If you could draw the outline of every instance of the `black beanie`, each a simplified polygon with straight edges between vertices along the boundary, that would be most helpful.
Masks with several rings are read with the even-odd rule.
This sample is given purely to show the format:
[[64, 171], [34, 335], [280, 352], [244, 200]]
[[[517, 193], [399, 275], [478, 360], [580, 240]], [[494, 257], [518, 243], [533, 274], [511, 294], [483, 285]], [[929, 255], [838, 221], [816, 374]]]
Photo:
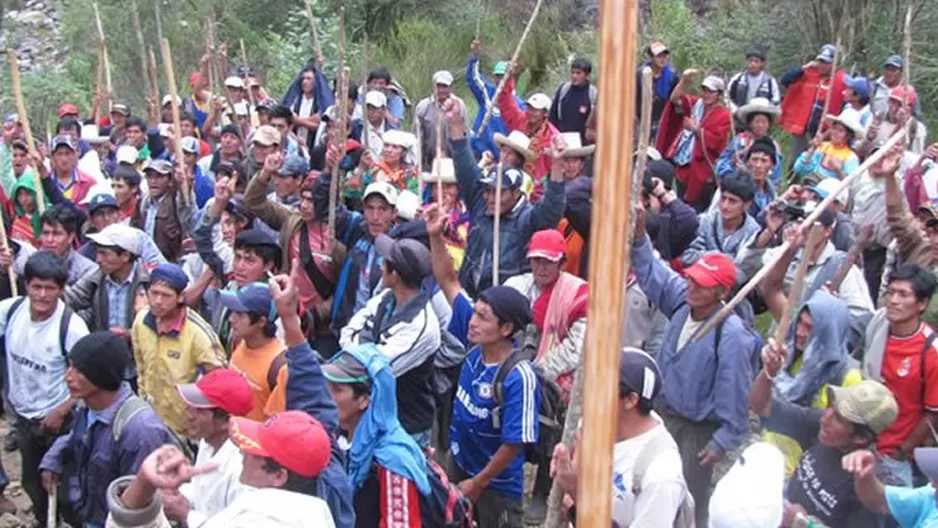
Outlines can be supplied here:
[[126, 366], [131, 356], [131, 351], [128, 340], [107, 331], [98, 331], [90, 334], [80, 339], [72, 348], [68, 355], [72, 366], [82, 374], [97, 387], [103, 390], [112, 391], [118, 390], [123, 380]]

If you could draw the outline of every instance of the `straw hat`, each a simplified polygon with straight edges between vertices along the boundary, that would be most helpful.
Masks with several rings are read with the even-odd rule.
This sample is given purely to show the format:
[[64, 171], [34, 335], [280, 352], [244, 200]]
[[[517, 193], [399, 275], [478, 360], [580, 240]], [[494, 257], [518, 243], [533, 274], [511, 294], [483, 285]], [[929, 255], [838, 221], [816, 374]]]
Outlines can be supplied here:
[[769, 116], [773, 121], [780, 115], [781, 111], [779, 107], [773, 104], [766, 98], [760, 97], [755, 97], [747, 104], [738, 108], [736, 114], [741, 121], [746, 122], [749, 116], [753, 114], [764, 114]]
[[595, 150], [595, 145], [585, 146], [582, 145], [580, 134], [576, 132], [565, 132], [560, 134], [567, 146], [567, 147], [562, 156], [566, 158], [573, 157], [585, 157], [592, 154]]
[[508, 136], [498, 133], [494, 133], [494, 141], [500, 146], [505, 146], [516, 151], [529, 161], [533, 162], [537, 158], [530, 149], [530, 140], [526, 135], [519, 131], [512, 131]]
[[[453, 184], [458, 183], [455, 174], [455, 170], [453, 160], [450, 158], [439, 158], [434, 160], [434, 170], [439, 165], [440, 180], [445, 184]], [[425, 183], [437, 183], [437, 175], [433, 172], [425, 172], [422, 174], [422, 178]]]
[[845, 112], [838, 116], [830, 114], [826, 115], [826, 119], [836, 123], [839, 123], [854, 133], [855, 136], [860, 136], [864, 134], [865, 130], [859, 119], [859, 116], [854, 112]]

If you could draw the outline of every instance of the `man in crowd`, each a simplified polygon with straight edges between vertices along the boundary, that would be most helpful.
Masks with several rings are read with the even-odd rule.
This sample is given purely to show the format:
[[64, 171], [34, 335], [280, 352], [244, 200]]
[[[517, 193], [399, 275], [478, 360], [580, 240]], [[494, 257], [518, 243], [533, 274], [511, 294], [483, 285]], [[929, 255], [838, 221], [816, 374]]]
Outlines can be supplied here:
[[242, 151], [242, 146], [243, 142], [237, 125], [229, 124], [222, 127], [219, 140], [218, 147], [210, 156], [206, 156], [202, 158], [198, 162], [203, 172], [211, 178], [216, 180], [221, 179], [216, 176], [219, 165], [224, 162], [230, 162], [240, 165], [244, 158]]
[[214, 331], [195, 311], [184, 306], [182, 294], [188, 283], [188, 278], [180, 267], [174, 264], [162, 264], [152, 271], [147, 295], [149, 306], [138, 313], [132, 325], [131, 336], [139, 386], [139, 394], [152, 403], [157, 413], [167, 426], [177, 434], [185, 434], [185, 407], [174, 387], [179, 383], [192, 383], [198, 375], [223, 366], [225, 362], [224, 352]]
[[676, 177], [674, 166], [668, 162], [660, 160], [648, 160], [644, 177], [642, 196], [643, 204], [646, 209], [646, 228], [653, 246], [664, 261], [669, 263], [676, 269], [680, 269], [680, 257], [697, 237], [699, 222], [698, 214], [691, 206], [682, 201], [672, 189]]
[[[453, 125], [454, 118], [463, 124], [466, 120], [466, 110], [465, 103], [458, 97], [452, 94], [453, 75], [449, 71], [441, 70], [433, 74], [434, 93], [417, 104], [414, 111], [414, 119], [419, 121], [422, 141], [421, 148], [423, 167], [432, 167], [433, 160], [436, 156], [437, 132], [437, 120], [445, 120], [440, 128], [442, 135], [443, 155], [450, 158], [449, 131]], [[448, 107], [455, 108], [454, 112], [448, 112], [441, 109], [448, 101], [452, 101]], [[416, 135], [417, 125], [415, 121], [414, 131]], [[505, 92], [511, 92], [506, 88]], [[450, 113], [455, 115], [450, 117]]]
[[735, 116], [738, 109], [756, 98], [764, 98], [777, 107], [781, 100], [781, 92], [775, 78], [765, 70], [767, 56], [765, 48], [758, 44], [754, 44], [745, 49], [746, 68], [732, 77], [728, 84], [729, 111]]
[[[493, 100], [497, 85], [508, 72], [508, 61], [501, 61], [495, 64], [492, 71], [492, 82], [489, 82], [479, 68], [481, 48], [481, 44], [478, 40], [474, 40], [471, 45], [471, 51], [466, 70], [466, 80], [478, 106], [478, 111], [472, 127], [473, 132], [472, 147], [476, 157], [481, 158], [484, 152], [496, 153], [500, 150], [493, 140], [494, 134], [508, 135], [509, 132], [497, 108], [493, 108], [490, 118], [485, 130], [480, 130], [481, 125], [488, 108], [493, 105]], [[520, 108], [524, 108], [524, 103], [515, 95], [516, 102]]]
[[[65, 262], [53, 253], [44, 251], [33, 254], [27, 261], [23, 273], [26, 285], [26, 296], [7, 299], [0, 303], [0, 333], [6, 358], [6, 396], [15, 418], [15, 428], [21, 460], [22, 485], [32, 504], [34, 517], [42, 525], [46, 525], [47, 495], [40, 480], [40, 462], [57, 437], [67, 431], [71, 412], [75, 404], [65, 378], [68, 367], [68, 354], [82, 337], [88, 334], [87, 326], [59, 298], [65, 287], [68, 274]], [[8, 484], [5, 474], [0, 477], [0, 484]]]
[[80, 204], [96, 181], [91, 176], [78, 169], [78, 147], [77, 140], [70, 135], [63, 134], [55, 137], [52, 143], [52, 164], [53, 172], [59, 188], [65, 198], [76, 204]]
[[777, 124], [793, 135], [791, 159], [796, 160], [801, 153], [807, 149], [809, 141], [815, 136], [821, 124], [828, 91], [833, 90], [830, 99], [829, 109], [840, 109], [843, 105], [844, 80], [845, 74], [842, 70], [834, 70], [834, 59], [837, 52], [834, 45], [825, 44], [815, 59], [786, 73], [780, 80], [780, 84], [787, 89], [782, 104], [782, 114]]
[[592, 66], [589, 60], [581, 57], [573, 60], [570, 65], [570, 80], [558, 87], [551, 104], [548, 118], [559, 132], [576, 132], [580, 134], [582, 141], [586, 142], [586, 122], [596, 103], [597, 97], [597, 89], [590, 81]]
[[[670, 63], [671, 56], [668, 47], [660, 42], [651, 42], [645, 50], [648, 60], [637, 70], [636, 83], [636, 103], [635, 108], [642, 108], [642, 73], [645, 68], [651, 68], [653, 80], [653, 97], [651, 117], [651, 133], [648, 139], [650, 144], [654, 144], [662, 114], [672, 92], [680, 80], [681, 76]], [[639, 114], [636, 114], [635, 122], [638, 127]]]
[[658, 356], [664, 388], [657, 408], [668, 430], [678, 443], [688, 489], [695, 499], [697, 525], [706, 526], [711, 477], [714, 465], [742, 444], [748, 432], [748, 415], [745, 404], [751, 384], [756, 341], [740, 318], [733, 313], [706, 334], [700, 336], [701, 327], [717, 312], [736, 283], [737, 268], [730, 258], [720, 253], [707, 253], [685, 272], [686, 280], [654, 256], [644, 225], [644, 211], [640, 209], [636, 218], [635, 241], [631, 249], [633, 268], [639, 285], [654, 305], [669, 319]]
[[309, 175], [309, 163], [307, 159], [295, 154], [286, 155], [282, 166], [273, 177], [273, 191], [267, 196], [268, 200], [282, 205], [293, 211], [297, 211], [301, 200], [300, 191], [304, 181]]
[[903, 527], [926, 528], [938, 520], [938, 510], [936, 506], [935, 487], [938, 482], [938, 448], [918, 448], [915, 452], [915, 459], [928, 481], [928, 485], [914, 488], [886, 485], [877, 478], [877, 455], [869, 450], [858, 450], [843, 458], [843, 468], [854, 476], [854, 484], [858, 497], [869, 510], [881, 514], [888, 514]]
[[148, 196], [140, 202], [140, 216], [143, 223], [142, 230], [155, 241], [167, 261], [174, 262], [182, 255], [182, 240], [188, 236], [195, 210], [195, 204], [190, 195], [187, 200], [183, 195], [180, 180], [184, 177], [178, 169], [174, 178], [173, 164], [162, 160], [150, 160], [144, 168], [148, 192]]
[[[535, 231], [556, 227], [563, 214], [565, 201], [562, 165], [558, 160], [545, 186], [545, 191], [541, 201], [535, 205], [528, 202], [521, 191], [523, 175], [516, 167], [502, 167], [502, 182], [501, 203], [495, 204], [495, 188], [497, 184], [499, 167], [489, 171], [484, 180], [472, 158], [461, 109], [451, 102], [443, 106], [449, 120], [449, 133], [461, 198], [467, 205], [470, 212], [470, 230], [465, 257], [460, 273], [460, 280], [470, 295], [477, 294], [493, 284], [501, 284], [504, 280], [525, 270], [524, 248]], [[501, 247], [499, 277], [492, 277], [491, 256], [494, 210], [500, 208], [500, 241]], [[560, 160], [567, 146], [558, 141], [553, 144], [552, 156]]]
[[[681, 264], [685, 267], [689, 267], [699, 260], [706, 252], [720, 252], [735, 260], [742, 246], [762, 229], [749, 211], [756, 189], [752, 177], [741, 171], [723, 179], [717, 211], [701, 214], [696, 238], [681, 256]], [[739, 278], [745, 280], [745, 275]]]
[[385, 96], [387, 103], [384, 113], [384, 117], [390, 129], [399, 129], [404, 118], [406, 109], [409, 104], [401, 88], [394, 81], [388, 70], [384, 67], [379, 67], [369, 72], [363, 88], [357, 89], [354, 98], [354, 105], [353, 116], [355, 120], [363, 117], [365, 98], [367, 94], [372, 91], [380, 92]]
[[134, 167], [117, 167], [112, 176], [111, 184], [119, 210], [119, 221], [125, 225], [129, 225], [141, 230], [143, 225], [140, 213], [140, 191], [141, 177], [139, 172]]
[[[904, 62], [903, 58], [899, 54], [894, 54], [889, 56], [883, 64], [882, 69], [882, 75], [871, 83], [870, 102], [874, 116], [882, 117], [887, 113], [891, 90], [906, 83], [903, 78]], [[916, 116], [921, 116], [921, 107], [919, 101], [913, 99], [910, 103], [912, 110], [912, 114]]]
[[66, 497], [59, 496], [61, 502], [67, 506], [64, 517], [71, 525], [104, 526], [108, 512], [106, 489], [110, 481], [123, 475], [135, 473], [149, 454], [172, 438], [154, 411], [133, 393], [130, 386], [123, 381], [131, 354], [129, 341], [108, 331], [91, 333], [78, 340], [68, 354], [69, 367], [65, 373], [65, 382], [71, 397], [85, 404], [73, 412], [71, 429], [67, 434], [58, 437], [43, 457], [40, 466], [43, 487], [49, 494], [64, 476], [68, 493]]
[[21, 276], [27, 260], [36, 252], [51, 253], [64, 261], [67, 267], [68, 276], [67, 285], [75, 284], [78, 280], [97, 270], [97, 265], [82, 255], [74, 249], [85, 216], [71, 204], [63, 203], [54, 206], [46, 210], [41, 217], [42, 234], [40, 238], [41, 249], [38, 250], [23, 242], [12, 265], [15, 273]]
[[300, 75], [300, 96], [291, 108], [294, 114], [294, 125], [299, 142], [308, 150], [312, 148], [316, 132], [320, 124], [321, 114], [326, 108], [317, 96], [317, 82], [315, 68], [305, 68]]
[[[539, 188], [542, 184], [541, 180], [551, 174], [553, 158], [549, 151], [550, 147], [554, 145], [554, 137], [560, 133], [552, 122], [548, 120], [549, 111], [552, 104], [550, 97], [542, 93], [536, 93], [526, 98], [526, 107], [523, 111], [516, 102], [514, 96], [516, 79], [520, 72], [519, 65], [513, 65], [510, 71], [510, 76], [496, 103], [508, 130], [513, 131], [522, 131], [531, 141], [529, 147], [533, 154], [536, 162], [529, 161], [525, 165], [523, 171], [535, 178], [535, 185]], [[587, 84], [577, 89], [581, 91], [590, 86], [587, 79]], [[585, 134], [585, 125], [582, 130]]]
[[889, 91], [885, 111], [881, 114], [875, 114], [874, 118], [866, 130], [866, 136], [863, 141], [859, 142], [857, 149], [861, 154], [869, 154], [881, 146], [899, 129], [908, 126], [908, 135], [905, 139], [904, 144], [907, 150], [920, 155], [926, 146], [927, 128], [920, 120], [913, 116], [912, 109], [918, 101], [918, 94], [912, 86], [899, 85]]
[[268, 120], [266, 124], [275, 128], [280, 133], [281, 139], [280, 144], [284, 146], [284, 153], [286, 156], [295, 155], [308, 158], [308, 148], [301, 142], [293, 131], [293, 127], [295, 122], [293, 113], [288, 107], [281, 105], [275, 105], [268, 113]]
[[366, 140], [364, 135], [367, 134], [367, 143], [373, 160], [380, 160], [384, 143], [382, 139], [386, 131], [391, 130], [386, 118], [387, 112], [387, 98], [381, 91], [369, 91], [365, 96], [365, 111], [361, 119], [353, 121], [351, 127], [351, 137], [357, 140], [364, 145]]

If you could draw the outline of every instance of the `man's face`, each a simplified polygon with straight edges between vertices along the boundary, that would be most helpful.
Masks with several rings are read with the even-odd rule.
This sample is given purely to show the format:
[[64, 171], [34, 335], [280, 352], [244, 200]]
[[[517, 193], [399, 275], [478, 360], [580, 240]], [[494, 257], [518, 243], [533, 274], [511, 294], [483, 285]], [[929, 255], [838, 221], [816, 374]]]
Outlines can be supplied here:
[[531, 265], [533, 278], [535, 285], [542, 289], [546, 288], [555, 283], [558, 279], [562, 271], [562, 262], [554, 262], [545, 258], [539, 257], [528, 259]]
[[161, 123], [173, 123], [172, 103], [168, 103], [161, 108]]
[[311, 71], [303, 72], [301, 84], [302, 90], [304, 94], [308, 94], [312, 92], [314, 84], [314, 75]]
[[541, 126], [547, 118], [548, 112], [547, 110], [538, 110], [528, 105], [525, 112], [529, 129], [534, 130]]
[[755, 138], [760, 138], [768, 135], [771, 126], [771, 122], [767, 116], [763, 114], [755, 114], [751, 119], [749, 125], [749, 130]]
[[114, 207], [105, 206], [98, 209], [90, 215], [91, 222], [96, 231], [100, 232], [107, 226], [117, 223], [120, 219], [119, 209]]
[[436, 96], [438, 101], [442, 102], [449, 98], [451, 94], [451, 86], [444, 84], [435, 84], [435, 90]]
[[226, 91], [228, 99], [230, 100], [232, 104], [242, 102], [244, 97], [244, 90], [240, 88], [234, 88], [226, 87]]
[[80, 139], [80, 131], [75, 127], [66, 127], [61, 129], [61, 134], [69, 136], [76, 140], [76, 141]]
[[749, 202], [743, 200], [738, 196], [725, 192], [721, 193], [719, 207], [720, 214], [724, 222], [733, 222], [745, 215]]
[[893, 66], [885, 66], [883, 69], [883, 77], [884, 83], [888, 86], [892, 87], [897, 85], [900, 81], [902, 70]]
[[236, 155], [240, 148], [240, 139], [236, 134], [226, 133], [221, 136], [220, 147], [222, 154], [227, 157], [232, 157]]
[[56, 171], [62, 173], [71, 173], [77, 166], [77, 154], [74, 150], [63, 146], [58, 148], [53, 152], [52, 159], [53, 166]]
[[509, 324], [500, 325], [498, 318], [487, 303], [478, 300], [475, 304], [473, 314], [469, 321], [468, 334], [468, 338], [470, 342], [480, 345], [486, 345], [496, 343], [501, 340], [510, 337], [511, 333], [511, 328]]
[[[503, 216], [511, 210], [517, 202], [520, 197], [521, 190], [503, 189], [501, 194], [500, 213]], [[496, 194], [494, 186], [486, 186], [484, 190], [484, 198], [486, 202], [486, 208], [487, 214], [494, 215], [496, 204]]]
[[182, 137], [195, 137], [195, 130], [193, 122], [187, 119], [180, 121], [180, 128]]
[[886, 295], [887, 320], [892, 324], [906, 323], [913, 320], [919, 319], [927, 304], [928, 300], [919, 300], [916, 296], [911, 282], [903, 280], [894, 280], [887, 286]]
[[336, 405], [339, 419], [339, 423], [343, 430], [351, 431], [358, 422], [358, 418], [364, 413], [370, 403], [370, 397], [363, 394], [357, 397], [349, 384], [327, 381], [327, 388], [329, 393]]
[[823, 76], [829, 76], [832, 71], [832, 64], [827, 62], [821, 61], [817, 61], [817, 66], [819, 73]]
[[146, 179], [150, 197], [155, 200], [160, 198], [168, 191], [171, 178], [169, 174], [162, 174], [152, 169], [146, 171]]
[[818, 435], [818, 440], [822, 445], [846, 451], [855, 449], [863, 443], [854, 433], [855, 429], [854, 424], [839, 414], [836, 410], [832, 400], [829, 407], [825, 412], [822, 418]]
[[266, 262], [252, 249], [239, 248], [235, 250], [235, 257], [233, 263], [233, 272], [235, 281], [239, 288], [254, 282], [260, 282], [264, 280], [268, 272], [273, 270], [274, 262]]
[[27, 294], [30, 300], [30, 308], [41, 314], [48, 314], [55, 310], [57, 301], [63, 289], [58, 283], [50, 279], [33, 278], [26, 282]]
[[833, 145], [842, 146], [847, 144], [850, 138], [848, 131], [841, 123], [834, 123], [830, 130], [830, 141]]
[[768, 175], [774, 168], [776, 160], [764, 152], [751, 152], [747, 161], [747, 167], [754, 180], [757, 182], [765, 181]]
[[576, 157], [566, 157], [562, 159], [562, 163], [564, 179], [568, 181], [573, 179], [581, 175], [585, 164], [584, 162], [584, 158]]
[[294, 196], [299, 192], [299, 189], [303, 180], [302, 175], [295, 176], [287, 175], [280, 175], [279, 173], [274, 176], [274, 188], [276, 195], [282, 199], [287, 197]]
[[518, 167], [522, 166], [524, 159], [517, 151], [508, 146], [500, 146], [499, 151], [499, 161], [504, 165]]
[[40, 241], [42, 249], [63, 258], [67, 256], [74, 241], [75, 235], [67, 232], [63, 226], [59, 224], [43, 223], [41, 233]]
[[797, 324], [795, 330], [795, 347], [797, 350], [804, 351], [813, 330], [814, 324], [813, 317], [807, 309], [805, 309], [800, 312]]
[[21, 188], [17, 190], [16, 197], [17, 204], [28, 214], [35, 212], [35, 198], [33, 194], [24, 189]]
[[315, 218], [315, 204], [312, 198], [313, 193], [309, 190], [301, 191], [301, 198], [299, 204], [299, 212], [302, 219], [307, 222], [312, 222]]
[[747, 72], [751, 75], [757, 75], [763, 70], [764, 66], [764, 62], [762, 59], [755, 57], [749, 57], [747, 60]]
[[374, 237], [380, 234], [388, 232], [397, 214], [396, 208], [392, 206], [380, 195], [371, 195], [364, 201], [364, 215], [370, 235]]
[[242, 470], [240, 478], [241, 484], [255, 488], [278, 488], [283, 486], [287, 479], [287, 472], [283, 469], [273, 473], [267, 472], [265, 458], [248, 453], [242, 452], [243, 457]]
[[573, 85], [578, 86], [582, 86], [588, 83], [589, 79], [589, 73], [584, 70], [577, 68], [573, 68], [570, 72], [570, 80]]
[[130, 263], [130, 258], [128, 253], [118, 254], [118, 252], [111, 248], [106, 248], [98, 247], [96, 253], [96, 262], [104, 274], [110, 275], [122, 269]]
[[403, 162], [403, 148], [397, 145], [393, 145], [385, 143], [382, 148], [382, 158], [385, 162], [393, 167], [399, 165]]
[[228, 425], [227, 420], [214, 418], [214, 409], [209, 409], [197, 408], [187, 404], [186, 413], [187, 437], [191, 439], [201, 439], [210, 438], [216, 435], [223, 430], [227, 430]]
[[110, 114], [110, 118], [113, 125], [119, 130], [123, 129], [126, 125], [127, 120], [128, 116], [118, 112], [113, 112]]
[[139, 126], [134, 125], [127, 128], [126, 133], [126, 137], [127, 143], [136, 147], [142, 146], [145, 138], [144, 133]]
[[902, 102], [896, 99], [891, 98], [888, 100], [887, 113], [887, 120], [890, 122], [895, 122], [897, 119], [897, 114], [902, 106]]
[[458, 184], [452, 183], [443, 183], [443, 203], [442, 205], [443, 211], [448, 212], [455, 209], [458, 200], [459, 188]]
[[934, 224], [930, 226], [926, 225], [925, 231], [928, 237], [929, 243], [932, 253], [934, 257], [938, 257], [938, 224]]
[[710, 106], [716, 104], [719, 100], [721, 92], [711, 90], [707, 88], [702, 88], [701, 93], [701, 98], [706, 106]]
[[223, 211], [221, 215], [220, 220], [223, 241], [233, 246], [236, 235], [241, 231], [241, 223], [239, 223], [235, 216], [231, 215], [228, 211]]
[[99, 390], [88, 378], [72, 365], [70, 364], [66, 372], [64, 377], [71, 397], [77, 399], [84, 399], [94, 394]]
[[654, 66], [658, 69], [663, 69], [668, 63], [670, 58], [670, 54], [666, 52], [657, 55], [653, 57], [651, 61]]
[[245, 339], [252, 339], [259, 335], [263, 332], [264, 320], [260, 319], [252, 325], [249, 313], [237, 312], [229, 312], [228, 320], [234, 333]]
[[369, 86], [371, 90], [379, 91], [383, 91], [387, 88], [388, 84], [386, 79], [382, 78], [376, 78], [371, 80]]
[[377, 126], [381, 123], [385, 116], [385, 108], [367, 105], [367, 114], [368, 120], [372, 125]]
[[692, 279], [688, 279], [687, 284], [687, 303], [690, 308], [708, 308], [716, 305], [722, 298], [724, 294], [724, 289], [720, 287], [705, 288]]
[[160, 282], [152, 283], [147, 291], [147, 296], [151, 313], [158, 318], [162, 318], [170, 316], [176, 313], [183, 301], [183, 297], [167, 284]]
[[282, 142], [286, 137], [290, 130], [289, 124], [288, 124], [286, 119], [282, 117], [276, 117], [270, 119], [270, 123], [280, 134]]
[[111, 181], [112, 190], [114, 191], [117, 202], [122, 206], [128, 203], [136, 197], [137, 189], [136, 187], [131, 187], [124, 179], [115, 179]]
[[19, 148], [14, 148], [12, 151], [12, 161], [14, 173], [17, 177], [21, 176], [29, 164], [29, 158], [28, 153]]
[[272, 145], [268, 146], [255, 142], [253, 151], [256, 163], [263, 165], [266, 160], [267, 156], [276, 151], [280, 147], [277, 145]]

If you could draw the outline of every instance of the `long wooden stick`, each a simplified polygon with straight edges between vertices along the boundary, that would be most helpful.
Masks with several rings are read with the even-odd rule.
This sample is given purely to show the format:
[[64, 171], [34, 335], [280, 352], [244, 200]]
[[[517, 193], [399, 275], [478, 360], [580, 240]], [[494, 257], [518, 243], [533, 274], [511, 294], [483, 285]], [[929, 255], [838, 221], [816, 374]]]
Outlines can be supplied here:
[[[819, 203], [812, 213], [804, 220], [804, 224], [811, 225], [817, 221], [821, 214], [834, 200], [836, 196], [849, 187], [850, 184], [886, 155], [888, 151], [906, 137], [905, 129], [900, 129], [878, 150], [864, 161], [860, 166], [839, 182], [838, 187]], [[790, 242], [786, 241], [778, 249], [777, 253], [771, 261], [764, 263], [762, 267], [737, 293], [719, 312], [709, 319], [705, 325], [697, 333], [693, 340], [696, 341], [705, 335], [728, 316], [741, 301], [761, 282], [790, 246]]]
[[46, 524], [47, 528], [58, 528], [57, 515], [57, 506], [58, 487], [57, 482], [53, 479], [53, 484], [50, 491], [48, 492], [47, 503], [47, 520]]
[[[363, 123], [362, 142], [365, 152], [370, 152], [370, 122], [368, 118], [367, 105], [364, 100], [367, 96], [369, 90], [367, 85], [369, 53], [369, 43], [367, 31], [364, 35], [363, 51], [361, 69], [361, 92], [363, 99], [362, 104], [363, 116]], [[346, 96], [341, 93], [340, 96]]]
[[152, 85], [148, 85], [147, 81], [150, 77], [148, 65], [147, 52], [146, 44], [144, 39], [140, 22], [137, 4], [135, 0], [132, 4], [132, 21], [139, 49], [141, 63], [142, 79], [149, 96], [158, 101], [160, 95], [152, 92]]
[[635, 172], [635, 177], [639, 181], [643, 181], [647, 159], [648, 143], [649, 143], [651, 128], [651, 118], [653, 98], [653, 73], [650, 67], [645, 67], [642, 71], [642, 105], [641, 109], [639, 130], [641, 135], [638, 140], [637, 161], [637, 168]]
[[309, 19], [311, 36], [314, 49], [317, 59], [317, 63], [321, 63], [323, 59], [323, 55], [320, 41], [318, 35], [315, 19], [311, 5], [310, 0], [304, 0], [308, 19]]
[[[249, 117], [252, 128], [256, 128], [260, 126], [259, 119], [255, 107], [256, 103], [253, 91], [250, 87], [246, 85], [245, 88], [247, 92], [250, 103], [249, 113]], [[246, 69], [248, 65], [243, 39], [239, 39], [241, 56], [243, 65]]]
[[837, 75], [838, 60], [840, 55], [841, 39], [840, 31], [838, 31], [836, 41], [828, 89], [819, 124], [815, 134], [815, 139], [821, 135], [824, 123], [830, 107], [830, 105], [835, 87], [835, 83]]
[[[0, 214], [0, 250], [6, 252], [10, 247], [7, 236], [5, 223], [2, 214]], [[13, 266], [9, 266], [7, 269], [12, 298], [18, 296], [18, 290], [17, 281]]]
[[911, 83], [910, 82], [910, 65], [912, 41], [911, 36], [912, 10], [912, 6], [909, 4], [906, 14], [904, 28], [904, 61], [903, 66], [904, 84], [903, 107], [908, 113], [909, 117], [906, 124], [907, 134], [911, 136], [911, 128], [913, 122], [911, 108], [909, 108], [909, 99]]
[[478, 10], [476, 23], [475, 36], [475, 41], [480, 41], [481, 31], [481, 27], [484, 14], [485, 10], [485, 0], [479, 0], [478, 5]]
[[414, 121], [416, 140], [415, 150], [416, 164], [416, 171], [419, 178], [418, 183], [418, 195], [421, 202], [423, 204], [425, 184], [423, 174], [423, 164], [422, 127], [420, 118], [415, 118]]
[[[440, 161], [443, 156], [442, 128], [443, 124], [442, 105], [437, 104], [436, 121], [436, 133], [435, 158], [433, 164], [433, 168], [437, 185], [437, 201], [442, 207], [443, 199], [442, 170]], [[498, 231], [496, 222], [496, 236]], [[497, 189], [496, 194], [500, 193]], [[497, 215], [496, 220], [497, 223]]]
[[[348, 99], [347, 94], [348, 89], [347, 84], [348, 73], [345, 68], [345, 8], [341, 7], [338, 35], [337, 70], [337, 89], [339, 96], [337, 107], [339, 112], [337, 128], [334, 132], [335, 138], [334, 142], [343, 154], [347, 140], [346, 126], [348, 115], [347, 103]], [[338, 202], [340, 163], [336, 163], [332, 169], [332, 177], [330, 183], [328, 220], [328, 232], [330, 244], [334, 241], [335, 236], [336, 208]]]
[[150, 66], [150, 82], [152, 86], [152, 92], [155, 100], [159, 100], [161, 94], [158, 77], [157, 63], [153, 49], [148, 47], [148, 51]]
[[113, 90], [111, 72], [106, 41], [100, 16], [97, 3], [92, 3], [95, 17], [98, 35], [102, 46], [103, 54], [105, 76], [106, 88], [110, 96], [109, 99], [109, 113], [113, 103]]
[[602, 14], [599, 41], [599, 62], [602, 73], [598, 88], [604, 99], [603, 105], [617, 110], [599, 115], [593, 191], [593, 218], [589, 239], [597, 242], [590, 245], [588, 319], [591, 325], [583, 348], [586, 352], [583, 386], [591, 389], [584, 392], [583, 440], [578, 448], [590, 456], [581, 457], [578, 472], [577, 526], [583, 528], [608, 528], [611, 524], [613, 447], [619, 371], [621, 326], [624, 314], [624, 287], [630, 263], [630, 256], [622, 230], [631, 230], [634, 201], [630, 179], [620, 174], [633, 174], [632, 149], [635, 126], [635, 83], [621, 83], [636, 72], [638, 31], [638, 1], [603, 0], [600, 9]]
[[161, 0], [155, 0], [154, 5], [155, 17], [157, 29], [157, 36], [159, 41], [162, 42], [163, 38], [164, 38], [163, 31], [162, 19], [160, 6]]
[[96, 83], [94, 88], [95, 96], [99, 103], [94, 106], [93, 120], [96, 125], [100, 117], [101, 107], [100, 109], [101, 96], [103, 95], [104, 77], [104, 47], [103, 43], [99, 43], [99, 49], [96, 76]]
[[[517, 63], [520, 53], [541, 8], [543, 0], [538, 0], [512, 56], [510, 65], [514, 65]], [[510, 71], [509, 74], [502, 77], [490, 102], [486, 109], [486, 112], [478, 130], [474, 133], [478, 135], [482, 134], [486, 128], [499, 97], [510, 75]]]
[[797, 266], [792, 285], [786, 300], [786, 307], [777, 324], [774, 335], [777, 343], [785, 343], [794, 310], [801, 306], [801, 299], [804, 281], [810, 259], [817, 247], [821, 236], [822, 226], [818, 223], [811, 225], [807, 240], [803, 250], [802, 257]]
[[[578, 358], [578, 363], [574, 378], [574, 384], [569, 404], [568, 403], [561, 440], [571, 454], [575, 448], [575, 442], [577, 430], [582, 414], [582, 404], [585, 355], [581, 352]], [[548, 500], [548, 509], [544, 527], [549, 528], [561, 528], [563, 524], [562, 508], [564, 491], [555, 479], [552, 484]]]
[[[175, 154], [178, 168], [183, 172], [184, 177], [182, 178], [181, 187], [184, 202], [188, 205], [189, 201], [188, 171], [183, 151], [181, 146], [182, 142], [179, 105], [172, 103], [172, 113], [175, 138], [174, 142], [175, 146]], [[161, 40], [161, 50], [170, 97], [173, 102], [178, 100], [172, 59], [169, 41], [165, 38]]]
[[[499, 274], [500, 268], [499, 264], [500, 260], [500, 231], [501, 205], [502, 187], [504, 166], [502, 162], [498, 162], [496, 173], [495, 199], [494, 216], [493, 241], [493, 255], [492, 278], [492, 285], [500, 285], [500, 278]], [[442, 205], [442, 198], [440, 202]]]
[[11, 71], [11, 81], [15, 99], [18, 116], [24, 132], [30, 157], [30, 163], [33, 169], [34, 184], [36, 189], [36, 195], [38, 211], [41, 215], [45, 210], [45, 198], [41, 182], [40, 169], [37, 160], [41, 159], [35, 148], [34, 138], [30, 127], [29, 118], [22, 93], [21, 80], [18, 59], [14, 50], [8, 48], [7, 55]]

